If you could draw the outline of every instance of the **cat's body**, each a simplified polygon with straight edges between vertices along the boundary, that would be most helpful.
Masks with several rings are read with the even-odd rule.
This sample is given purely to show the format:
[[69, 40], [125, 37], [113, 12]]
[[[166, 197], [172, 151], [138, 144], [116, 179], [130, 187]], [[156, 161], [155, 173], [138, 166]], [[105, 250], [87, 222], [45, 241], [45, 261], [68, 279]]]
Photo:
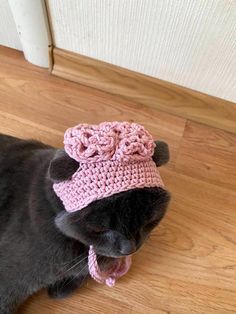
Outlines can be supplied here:
[[[86, 258], [82, 263], [68, 271], [67, 270], [74, 265], [71, 261], [81, 255], [81, 259], [85, 257], [87, 252], [87, 248], [79, 242], [66, 237], [59, 232], [54, 223], [54, 219], [57, 212], [61, 210], [60, 203], [55, 200], [55, 208], [50, 200], [54, 195], [51, 184], [46, 176], [50, 161], [55, 153], [55, 150], [42, 144], [35, 142], [27, 142], [1, 136], [0, 141], [0, 258], [0, 313], [11, 313], [17, 305], [23, 301], [31, 294], [60, 280], [67, 278], [79, 273], [83, 267], [82, 277], [88, 273]], [[53, 194], [47, 198], [46, 193]]]
[[[55, 194], [52, 187], [53, 183], [48, 173], [49, 166], [55, 155], [57, 150], [51, 147], [35, 141], [26, 141], [3, 135], [0, 135], [0, 314], [12, 314], [17, 308], [28, 296], [42, 288], [48, 288], [50, 296], [63, 296], [79, 286], [88, 276], [87, 258], [88, 248], [85, 241], [79, 241], [68, 229], [68, 220], [73, 230], [76, 221], [76, 228], [80, 226], [76, 217], [81, 213], [69, 214], [65, 212], [62, 204]], [[116, 197], [110, 198], [110, 205], [104, 205], [112, 208], [111, 204], [115, 204], [114, 209], [120, 206], [120, 212], [125, 201], [131, 215], [134, 210], [131, 203], [132, 199], [140, 199], [140, 203], [148, 204], [145, 193], [149, 199], [149, 190], [140, 195], [140, 191], [134, 191], [132, 195], [127, 192]], [[168, 194], [163, 195], [163, 191], [159, 191], [161, 200], [160, 204], [163, 208], [159, 221], [164, 214], [164, 210], [169, 199]], [[99, 201], [94, 207], [90, 205], [88, 212], [95, 211], [102, 207], [103, 201]], [[134, 226], [142, 223], [134, 218], [132, 222]], [[55, 220], [59, 216], [59, 222], [56, 227]], [[104, 258], [103, 263], [109, 262], [109, 258]], [[60, 217], [65, 216], [65, 224]]]

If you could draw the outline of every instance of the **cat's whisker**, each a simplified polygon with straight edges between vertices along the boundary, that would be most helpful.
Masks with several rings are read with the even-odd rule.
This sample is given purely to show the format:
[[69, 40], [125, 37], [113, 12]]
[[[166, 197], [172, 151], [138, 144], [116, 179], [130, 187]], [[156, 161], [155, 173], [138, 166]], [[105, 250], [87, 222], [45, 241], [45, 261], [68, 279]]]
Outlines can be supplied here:
[[[85, 252], [86, 256], [84, 258], [77, 263], [73, 265], [68, 269], [64, 272], [66, 273], [72, 269], [80, 264], [80, 262], [82, 262], [86, 259], [88, 258], [88, 254], [86, 253]], [[76, 260], [82, 256], [80, 255], [78, 256], [74, 259], [70, 261], [69, 261], [67, 265], [71, 263], [75, 260]], [[102, 240], [101, 238], [100, 241], [99, 240], [98, 245], [101, 245], [103, 241]], [[95, 255], [96, 254], [94, 251], [91, 253]]]
[[[70, 284], [74, 279], [75, 278], [80, 276], [82, 272], [87, 268], [85, 267], [88, 267], [87, 263], [79, 272], [79, 273], [74, 276], [71, 280], [62, 286], [62, 288], [63, 288]], [[89, 275], [89, 271], [87, 274], [86, 273], [81, 283], [81, 286], [82, 284]], [[100, 255], [97, 259], [97, 262], [100, 260], [101, 256]]]
[[[77, 256], [69, 261], [59, 264], [60, 265], [62, 265], [62, 267], [58, 273], [63, 273], [65, 270], [65, 273], [69, 271], [70, 269], [67, 270], [67, 267], [71, 265], [73, 263], [79, 260], [79, 262], [84, 262], [82, 261], [86, 260], [87, 256], [87, 253], [86, 256], [82, 257], [84, 256], [82, 255]], [[72, 267], [73, 269], [73, 264]]]
[[85, 257], [81, 260], [80, 260], [76, 263], [73, 265], [68, 269], [64, 272], [64, 274], [68, 273], [68, 272], [80, 264], [87, 259], [87, 256]]
[[[83, 254], [82, 254], [80, 255], [79, 255], [75, 257], [69, 261], [62, 263], [62, 265], [63, 263], [65, 267], [66, 266], [71, 263], [74, 262], [82, 257]], [[87, 257], [87, 253], [86, 256], [84, 256], [85, 259]]]

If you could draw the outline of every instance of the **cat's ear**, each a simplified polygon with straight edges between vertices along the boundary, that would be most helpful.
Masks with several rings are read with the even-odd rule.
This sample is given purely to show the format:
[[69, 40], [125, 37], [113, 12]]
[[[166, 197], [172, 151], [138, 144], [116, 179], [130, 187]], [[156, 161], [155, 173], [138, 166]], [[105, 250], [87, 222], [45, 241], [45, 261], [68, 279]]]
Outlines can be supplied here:
[[169, 161], [169, 149], [168, 144], [162, 141], [155, 141], [156, 146], [154, 151], [154, 155], [152, 157], [157, 166], [158, 167], [159, 167], [165, 164]]
[[70, 178], [76, 171], [79, 167], [79, 162], [78, 162], [73, 159], [67, 154], [66, 153], [64, 149], [58, 149], [50, 163], [48, 173], [49, 171], [49, 176], [53, 181], [57, 182], [64, 181]]

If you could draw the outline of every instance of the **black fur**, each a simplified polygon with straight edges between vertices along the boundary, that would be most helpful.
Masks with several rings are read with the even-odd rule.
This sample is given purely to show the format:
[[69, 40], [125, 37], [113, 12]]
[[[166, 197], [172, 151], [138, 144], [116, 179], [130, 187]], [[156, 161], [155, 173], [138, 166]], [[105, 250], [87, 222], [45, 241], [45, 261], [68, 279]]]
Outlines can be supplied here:
[[163, 165], [167, 163], [169, 160], [169, 149], [167, 143], [166, 143], [162, 141], [155, 141], [156, 145], [153, 157], [153, 159], [158, 167]]
[[58, 149], [50, 163], [49, 168], [49, 174], [51, 178], [54, 182], [59, 182], [67, 179], [71, 177], [76, 171], [79, 167], [79, 163], [67, 155], [64, 149]]
[[143, 243], [148, 234], [159, 222], [164, 215], [169, 198], [168, 192], [160, 188], [153, 188], [137, 189], [121, 193], [93, 203], [81, 211], [69, 214], [65, 211], [61, 202], [55, 194], [52, 188], [52, 182], [69, 178], [77, 168], [79, 164], [70, 159], [61, 149], [60, 151], [36, 141], [26, 141], [0, 134], [0, 314], [6, 314], [15, 313], [19, 305], [30, 295], [42, 288], [47, 287], [49, 296], [54, 297], [64, 297], [80, 286], [88, 276], [87, 261], [88, 245], [93, 244], [99, 257], [101, 267], [105, 268], [114, 257], [129, 254], [137, 250]]

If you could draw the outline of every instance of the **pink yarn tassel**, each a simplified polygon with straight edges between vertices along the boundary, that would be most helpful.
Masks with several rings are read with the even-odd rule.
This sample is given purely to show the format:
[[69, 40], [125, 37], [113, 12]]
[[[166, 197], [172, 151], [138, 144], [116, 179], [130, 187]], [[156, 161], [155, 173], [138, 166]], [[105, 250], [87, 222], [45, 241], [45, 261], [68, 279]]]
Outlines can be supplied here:
[[131, 256], [127, 256], [123, 258], [117, 258], [117, 262], [115, 266], [111, 269], [105, 272], [101, 271], [98, 265], [97, 261], [97, 257], [95, 252], [92, 246], [90, 246], [88, 258], [88, 262], [89, 272], [92, 278], [98, 282], [100, 283], [104, 283], [108, 286], [111, 287], [115, 285], [116, 281], [116, 279], [126, 274], [128, 271], [131, 265], [132, 259], [131, 261]]

